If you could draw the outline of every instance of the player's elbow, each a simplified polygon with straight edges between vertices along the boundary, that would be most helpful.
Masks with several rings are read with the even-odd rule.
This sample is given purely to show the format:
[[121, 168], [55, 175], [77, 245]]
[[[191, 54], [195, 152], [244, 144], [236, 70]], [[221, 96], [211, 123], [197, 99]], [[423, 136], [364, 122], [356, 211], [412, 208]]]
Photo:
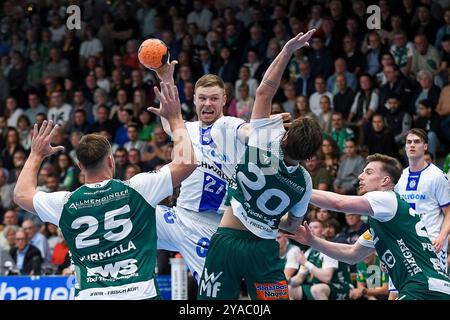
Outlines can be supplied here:
[[272, 89], [272, 88], [266, 85], [264, 85], [264, 82], [259, 85], [256, 91], [256, 98], [260, 101], [264, 100], [268, 100], [271, 101], [275, 93], [275, 91], [270, 89]]

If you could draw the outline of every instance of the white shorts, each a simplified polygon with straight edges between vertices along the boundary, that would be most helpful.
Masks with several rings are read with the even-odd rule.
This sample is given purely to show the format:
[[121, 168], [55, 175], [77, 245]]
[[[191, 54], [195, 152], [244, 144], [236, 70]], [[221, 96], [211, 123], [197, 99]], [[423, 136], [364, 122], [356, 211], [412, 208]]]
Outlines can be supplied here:
[[[439, 264], [440, 262], [441, 268], [445, 271], [446, 275], [448, 271], [447, 250], [447, 249], [442, 249], [437, 255], [439, 259]], [[397, 290], [392, 282], [391, 278], [389, 276], [389, 291], [392, 292], [397, 292], [398, 294], [398, 290]]]
[[170, 251], [180, 252], [186, 263], [194, 278], [199, 282], [202, 272], [211, 237], [216, 231], [222, 216], [216, 213], [200, 213], [177, 207], [171, 208], [166, 206], [158, 205], [156, 209], [157, 237], [157, 249], [162, 249]]

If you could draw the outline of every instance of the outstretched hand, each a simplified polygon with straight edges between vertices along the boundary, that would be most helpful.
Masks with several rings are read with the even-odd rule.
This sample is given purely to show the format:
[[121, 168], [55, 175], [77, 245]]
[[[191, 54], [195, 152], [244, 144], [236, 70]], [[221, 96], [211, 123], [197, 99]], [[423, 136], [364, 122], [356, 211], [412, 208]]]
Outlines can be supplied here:
[[157, 75], [161, 82], [174, 82], [173, 78], [175, 66], [178, 62], [177, 60], [173, 60], [170, 62], [168, 62], [159, 68], [157, 69], [153, 69]]
[[286, 234], [285, 237], [289, 238], [306, 245], [310, 245], [312, 242], [314, 237], [311, 232], [308, 223], [305, 221], [302, 226], [301, 226], [296, 230], [294, 234]]
[[285, 44], [284, 48], [291, 54], [292, 54], [297, 50], [305, 46], [309, 47], [309, 42], [308, 42], [312, 36], [316, 31], [316, 29], [312, 29], [305, 33], [302, 32], [297, 35], [291, 39]]
[[54, 124], [52, 120], [48, 121], [45, 120], [42, 124], [41, 128], [38, 131], [38, 124], [34, 125], [32, 136], [31, 150], [31, 154], [44, 158], [60, 151], [64, 150], [64, 146], [58, 146], [54, 147], [50, 145], [56, 128], [59, 126]]
[[161, 88], [161, 92], [155, 85], [154, 90], [157, 97], [160, 101], [160, 108], [149, 107], [147, 110], [150, 111], [159, 116], [167, 119], [172, 118], [181, 118], [181, 107], [177, 87], [171, 83], [165, 82], [160, 83]]

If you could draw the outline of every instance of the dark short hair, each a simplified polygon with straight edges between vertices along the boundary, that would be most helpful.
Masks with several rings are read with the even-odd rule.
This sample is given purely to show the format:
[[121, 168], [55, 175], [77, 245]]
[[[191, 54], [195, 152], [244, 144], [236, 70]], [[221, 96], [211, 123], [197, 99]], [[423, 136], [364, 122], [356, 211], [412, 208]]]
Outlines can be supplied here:
[[323, 138], [321, 129], [316, 120], [308, 117], [301, 117], [293, 121], [287, 133], [287, 141], [282, 144], [284, 153], [294, 160], [301, 161], [311, 158], [319, 149], [321, 147]]
[[407, 132], [406, 137], [411, 134], [413, 134], [421, 138], [424, 142], [424, 143], [428, 144], [428, 136], [426, 132], [422, 129], [418, 128], [415, 128], [411, 129]]
[[394, 185], [397, 183], [401, 175], [403, 169], [402, 166], [398, 160], [392, 157], [382, 154], [377, 153], [367, 156], [366, 161], [367, 159], [366, 166], [368, 163], [375, 162], [380, 162], [383, 164], [382, 169], [384, 171], [390, 176]]
[[89, 134], [83, 136], [79, 142], [79, 146], [76, 152], [76, 155], [79, 161], [84, 168], [89, 170], [98, 168], [102, 163], [103, 159], [111, 152], [111, 146], [108, 140], [104, 137], [98, 134]]

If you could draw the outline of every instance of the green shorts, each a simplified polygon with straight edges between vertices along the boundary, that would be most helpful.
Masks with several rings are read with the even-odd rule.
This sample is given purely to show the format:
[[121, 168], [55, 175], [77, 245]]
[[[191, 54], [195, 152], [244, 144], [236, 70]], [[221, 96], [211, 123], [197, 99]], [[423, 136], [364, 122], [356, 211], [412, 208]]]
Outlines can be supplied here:
[[284, 273], [284, 262], [279, 256], [279, 246], [275, 239], [262, 239], [250, 232], [246, 231], [220, 227], [212, 237], [206, 259], [199, 286], [198, 296], [199, 300], [208, 300], [213, 299], [230, 300], [239, 298], [241, 280], [245, 280], [249, 295], [254, 300], [264, 300], [289, 299], [287, 282]]
[[400, 290], [399, 293], [397, 300], [450, 300], [450, 295], [443, 293], [429, 290], [421, 291], [411, 290], [413, 291], [405, 290]]

